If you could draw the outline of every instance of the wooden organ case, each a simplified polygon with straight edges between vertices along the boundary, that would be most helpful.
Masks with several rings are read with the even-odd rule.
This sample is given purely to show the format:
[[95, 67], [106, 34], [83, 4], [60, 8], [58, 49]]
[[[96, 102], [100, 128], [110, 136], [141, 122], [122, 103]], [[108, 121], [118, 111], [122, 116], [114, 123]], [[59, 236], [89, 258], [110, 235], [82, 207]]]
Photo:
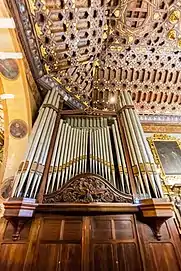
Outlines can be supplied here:
[[[54, 124], [50, 125], [45, 122], [41, 125], [43, 119], [36, 122], [29, 150], [15, 178], [15, 186], [11, 197], [5, 204], [5, 210], [4, 217], [1, 221], [0, 242], [0, 270], [7, 271], [33, 270], [84, 271], [124, 271], [152, 270], [168, 271], [172, 270], [177, 271], [181, 270], [181, 245], [179, 233], [173, 217], [173, 207], [171, 202], [166, 202], [162, 195], [161, 189], [152, 159], [148, 150], [132, 105], [122, 97], [122, 109], [115, 113], [98, 112], [98, 115], [85, 115], [80, 111], [58, 110], [50, 119]], [[46, 101], [40, 111], [53, 110]]]

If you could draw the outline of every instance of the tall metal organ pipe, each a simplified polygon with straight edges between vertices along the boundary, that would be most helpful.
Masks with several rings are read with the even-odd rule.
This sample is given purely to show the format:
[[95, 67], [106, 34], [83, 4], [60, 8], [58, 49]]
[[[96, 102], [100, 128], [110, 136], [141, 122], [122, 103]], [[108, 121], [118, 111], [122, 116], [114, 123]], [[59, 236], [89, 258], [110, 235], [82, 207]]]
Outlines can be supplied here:
[[31, 133], [27, 150], [25, 157], [20, 169], [17, 173], [15, 177], [15, 184], [12, 192], [12, 196], [20, 197], [30, 197], [30, 193], [32, 197], [36, 197], [36, 196], [42, 175], [48, 151], [57, 113], [60, 99], [60, 95], [57, 91], [53, 89], [54, 90], [48, 92], [40, 109], [39, 114], [33, 128]]
[[[135, 121], [135, 127], [137, 126], [138, 129], [141, 137], [142, 139], [143, 144], [147, 154], [148, 159], [149, 159], [150, 164], [148, 164], [148, 174], [149, 174], [154, 177], [155, 181], [156, 185], [157, 183], [158, 195], [162, 197], [163, 197], [163, 193], [159, 176], [151, 151], [151, 150], [144, 134], [143, 129], [141, 125], [140, 121], [136, 112], [134, 111], [136, 110], [132, 110], [132, 114]], [[127, 102], [131, 105], [133, 106], [133, 102], [129, 93], [125, 93], [125, 97], [127, 97]]]
[[[162, 195], [162, 191], [159, 176], [156, 170], [156, 166], [155, 164], [145, 136], [137, 115], [134, 109], [133, 103], [131, 100], [130, 94], [126, 92], [120, 94], [120, 105], [122, 109], [122, 114], [124, 122], [127, 132], [127, 134], [130, 133], [130, 137], [134, 145], [134, 149], [129, 150], [131, 158], [137, 156], [138, 162], [137, 164], [139, 173], [142, 178], [142, 182], [144, 186], [144, 190], [146, 187], [146, 193], [148, 193], [148, 196], [161, 197]], [[143, 190], [139, 192], [139, 188], [138, 190], [140, 197], [144, 197], [144, 192]], [[127, 142], [129, 147], [130, 146], [130, 142]], [[136, 173], [135, 176], [136, 178]], [[143, 196], [142, 194], [143, 191]], [[128, 141], [128, 137], [127, 140]]]
[[[79, 174], [88, 172], [100, 175], [103, 177], [115, 187], [124, 193], [131, 194], [131, 189], [128, 176], [127, 166], [121, 139], [116, 118], [111, 117], [83, 116], [64, 116], [60, 121], [57, 128], [56, 138], [54, 143], [52, 155], [45, 187], [45, 194], [51, 193], [59, 189], [73, 177]], [[23, 164], [17, 174], [17, 180], [13, 195], [27, 197], [36, 198], [38, 193], [50, 144], [57, 114], [60, 98], [59, 94], [53, 90], [52, 92], [48, 92], [39, 113], [39, 115], [34, 125], [32, 134], [30, 138], [30, 144]]]

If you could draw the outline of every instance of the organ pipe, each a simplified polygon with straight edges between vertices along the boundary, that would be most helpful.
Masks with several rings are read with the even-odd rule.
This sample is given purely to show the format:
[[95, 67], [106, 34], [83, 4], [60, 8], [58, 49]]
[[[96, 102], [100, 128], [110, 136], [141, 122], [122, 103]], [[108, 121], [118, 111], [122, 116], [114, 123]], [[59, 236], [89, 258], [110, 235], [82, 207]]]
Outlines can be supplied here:
[[60, 98], [58, 92], [54, 90], [48, 92], [46, 96], [40, 111], [39, 115], [31, 133], [28, 147], [23, 164], [20, 171], [17, 172], [15, 180], [15, 185], [11, 196], [29, 196], [30, 192], [32, 195], [32, 188], [34, 188], [36, 182], [36, 191], [38, 190], [38, 186], [40, 182], [42, 174], [42, 169], [44, 165], [44, 161], [46, 160], [48, 151], [45, 151], [45, 144], [49, 144], [46, 146], [46, 150], [48, 150], [50, 141], [45, 135], [49, 134], [51, 140], [51, 137], [58, 109]]
[[[141, 164], [144, 167], [144, 162], [142, 157], [138, 142], [139, 142], [137, 137], [136, 139], [135, 131], [134, 133], [133, 125], [130, 118], [129, 114], [128, 109], [125, 109], [123, 113], [125, 114], [127, 122], [128, 122], [128, 128], [130, 133], [134, 148], [138, 163], [139, 170], [140, 172], [141, 177], [142, 175], [143, 182], [140, 183], [143, 183], [144, 190], [143, 190], [145, 195], [145, 191], [150, 197], [151, 195], [148, 180], [146, 173], [144, 168], [142, 169]], [[125, 101], [123, 93], [122, 94], [122, 99], [124, 103], [124, 105], [126, 105], [126, 101]]]
[[[98, 116], [89, 117], [75, 116], [66, 117], [60, 119], [57, 129], [55, 142], [54, 143], [49, 171], [47, 178], [45, 189], [46, 194], [51, 193], [59, 189], [73, 177], [81, 173], [91, 172], [100, 175], [122, 192], [130, 194], [131, 190], [128, 176], [127, 165], [123, 149], [123, 146], [116, 118], [96, 117]], [[34, 198], [37, 196], [41, 182], [42, 172], [38, 169], [45, 164], [48, 153], [48, 147], [50, 144], [57, 112], [52, 106], [42, 109], [45, 115], [39, 118], [39, 125], [36, 124], [35, 140], [30, 141], [33, 144], [34, 154], [27, 157], [33, 158], [31, 164], [36, 164], [29, 167], [29, 172], [24, 183], [21, 178], [16, 190], [20, 194], [22, 190], [27, 195]], [[138, 191], [141, 194], [147, 193], [146, 182], [140, 172], [139, 164], [143, 161], [136, 155], [134, 147], [136, 132], [133, 140], [132, 135], [134, 131], [130, 128], [132, 124], [131, 121], [135, 124], [136, 118], [133, 122], [133, 116], [123, 111], [123, 121], [130, 154], [133, 168], [135, 165], [139, 174], [135, 175], [135, 179]], [[54, 107], [58, 108], [59, 96], [53, 97], [50, 92], [45, 101], [47, 103], [52, 103]], [[41, 133], [40, 139], [36, 134]], [[127, 99], [123, 99], [123, 102], [126, 103]], [[142, 155], [139, 152], [139, 157]], [[136, 143], [138, 149], [138, 143]]]
[[[137, 136], [137, 140], [139, 147], [139, 149], [144, 163], [140, 166], [142, 166], [145, 173], [147, 174], [148, 178], [153, 190], [154, 190], [156, 196], [158, 196], [157, 194], [157, 190], [155, 184], [154, 180], [153, 182], [154, 176], [153, 178], [153, 173], [149, 174], [151, 173], [147, 171], [147, 166], [149, 163], [150, 162], [146, 152], [145, 149], [140, 132], [140, 131], [137, 127], [136, 122], [134, 117], [134, 113], [132, 108], [130, 108], [129, 110], [128, 108], [128, 113], [132, 122], [132, 125], [135, 132], [136, 138]], [[126, 93], [122, 95], [126, 96], [125, 97], [126, 102], [129, 103], [129, 101], [127, 93]]]
[[[122, 112], [124, 126], [125, 128], [124, 130], [126, 137], [127, 144], [130, 156], [131, 164], [133, 171], [137, 187], [138, 193], [139, 194], [145, 193], [144, 187], [141, 179], [139, 170], [138, 163], [134, 149], [133, 144], [129, 130], [128, 126], [124, 112]], [[122, 108], [123, 106], [120, 100], [120, 104]]]
[[[150, 164], [148, 164], [149, 170], [148, 168], [148, 172], [155, 180], [156, 185], [158, 185], [158, 193], [162, 198], [163, 196], [160, 180], [159, 175], [157, 171], [156, 167], [151, 151], [145, 136], [140, 122], [137, 114], [133, 110], [132, 114], [135, 121], [135, 128], [137, 125], [137, 128], [139, 131], [144, 147], [145, 151], [146, 149], [147, 156], [149, 160]], [[131, 97], [129, 93], [125, 94], [126, 98], [127, 96], [128, 102], [128, 103], [132, 105], [133, 107], [133, 101], [132, 103]]]
[[113, 135], [115, 144], [116, 153], [118, 164], [119, 173], [121, 182], [121, 187], [123, 192], [125, 192], [125, 188], [123, 176], [122, 165], [120, 157], [120, 153], [119, 151], [118, 144], [117, 140], [116, 135], [114, 124], [112, 124]]
[[116, 137], [118, 141], [119, 150], [122, 164], [122, 169], [124, 174], [124, 178], [126, 183], [126, 188], [128, 192], [129, 194], [130, 192], [130, 187], [128, 178], [128, 174], [125, 158], [124, 154], [123, 147], [121, 140], [121, 136], [120, 138], [119, 133], [117, 122], [115, 118], [114, 120], [114, 124], [115, 128]]
[[[157, 197], [162, 195], [162, 193], [159, 180], [157, 179], [159, 178], [155, 171], [153, 170], [154, 166], [151, 166], [151, 161], [153, 162], [152, 158], [150, 156], [151, 150], [150, 152], [149, 148], [146, 143], [146, 139], [144, 135], [142, 130], [141, 125], [138, 120], [138, 117], [136, 113], [133, 108], [133, 103], [130, 103], [131, 99], [128, 93], [122, 93], [121, 95], [121, 99], [123, 103], [123, 105], [121, 102], [121, 106], [125, 106], [125, 108], [123, 107], [122, 113], [124, 120], [124, 122], [128, 121], [129, 130], [131, 137], [132, 141], [134, 142], [135, 154], [138, 160], [138, 167], [142, 177], [142, 183], [144, 184], [144, 188], [146, 188], [146, 191], [150, 198], [151, 194], [150, 188], [151, 186], [154, 193], [155, 194], [153, 195]], [[155, 174], [156, 176], [158, 178], [155, 178]]]

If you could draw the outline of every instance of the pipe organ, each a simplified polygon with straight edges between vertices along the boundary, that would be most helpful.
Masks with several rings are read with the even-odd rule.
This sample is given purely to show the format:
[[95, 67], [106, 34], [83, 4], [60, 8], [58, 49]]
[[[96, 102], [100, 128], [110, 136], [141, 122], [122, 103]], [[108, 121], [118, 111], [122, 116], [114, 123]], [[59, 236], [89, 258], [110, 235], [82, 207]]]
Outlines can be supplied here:
[[[49, 170], [46, 182], [45, 194], [51, 193], [59, 189], [69, 181], [73, 177], [79, 174], [86, 173], [93, 173], [102, 176], [116, 188], [122, 192], [128, 194], [132, 193], [132, 186], [129, 179], [127, 167], [130, 166], [134, 176], [135, 192], [138, 198], [161, 197], [162, 191], [157, 169], [137, 115], [130, 97], [129, 93], [123, 92], [119, 98], [119, 116], [91, 116], [87, 115], [67, 116], [62, 110], [57, 130], [53, 132], [54, 127], [60, 101], [60, 96], [55, 91], [47, 94], [30, 137], [29, 147], [25, 156], [26, 160], [22, 163], [15, 179], [15, 187], [12, 195], [19, 197], [19, 196], [36, 198], [41, 185], [42, 175], [47, 157], [52, 134], [56, 133], [55, 143], [53, 149]], [[128, 149], [131, 165], [127, 165], [125, 154], [125, 147], [129, 148]], [[126, 145], [124, 146], [120, 128], [125, 137]]]
[[115, 118], [95, 117], [69, 117], [60, 120], [57, 136], [50, 167], [46, 189], [46, 194], [55, 191], [61, 187], [71, 178], [79, 174], [87, 172], [97, 174], [103, 177], [115, 187], [126, 193], [130, 193], [130, 185], [128, 180], [126, 163], [125, 161], [124, 152], [120, 136], [119, 134], [117, 121]]
[[[60, 119], [59, 126], [57, 131], [55, 143], [47, 180], [45, 194], [51, 193], [59, 189], [70, 179], [78, 174], [85, 173], [92, 173], [97, 174], [103, 177], [115, 187], [121, 191], [130, 194], [131, 190], [127, 170], [123, 145], [119, 132], [118, 125], [116, 118], [108, 117], [66, 117]], [[23, 166], [21, 165], [22, 169], [17, 173], [18, 184], [14, 194], [18, 196], [23, 194], [27, 197], [36, 198], [41, 180], [42, 174], [39, 169], [45, 165], [45, 159], [47, 156], [47, 148], [50, 140], [49, 135], [52, 131], [53, 124], [52, 123], [48, 134], [41, 134], [44, 138], [44, 148], [39, 143], [39, 148], [35, 149], [34, 157], [32, 160], [32, 167], [28, 166], [25, 172]], [[38, 132], [40, 143], [43, 142], [43, 137], [41, 140], [41, 136]], [[27, 165], [30, 161], [26, 160], [23, 165]], [[32, 142], [36, 142], [36, 138]], [[29, 168], [30, 172], [28, 173]]]
[[8, 222], [4, 222], [3, 227], [0, 231], [0, 269], [5, 271], [12, 270], [11, 263], [13, 261], [13, 270], [63, 270], [70, 271], [74, 269], [79, 271], [114, 270], [133, 271], [137, 270], [153, 271], [158, 269], [162, 271], [171, 270], [177, 271], [181, 270], [181, 245], [177, 225], [173, 218], [173, 205], [164, 199], [159, 175], [150, 150], [129, 93], [121, 92], [115, 112], [97, 111], [92, 116], [80, 110], [63, 110], [63, 103], [60, 95], [55, 89], [48, 92], [43, 103], [29, 139], [29, 145], [23, 161], [16, 174], [11, 198], [5, 204], [5, 211], [4, 216]]

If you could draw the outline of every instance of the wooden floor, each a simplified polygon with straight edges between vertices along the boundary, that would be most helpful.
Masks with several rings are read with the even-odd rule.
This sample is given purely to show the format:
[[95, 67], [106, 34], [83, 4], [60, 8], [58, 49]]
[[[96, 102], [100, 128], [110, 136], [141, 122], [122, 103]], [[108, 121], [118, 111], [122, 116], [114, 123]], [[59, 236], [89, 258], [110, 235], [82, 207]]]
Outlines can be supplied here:
[[177, 271], [181, 270], [181, 242], [173, 219], [171, 218], [162, 226], [161, 231], [162, 236], [161, 241], [156, 240], [150, 228], [146, 225], [139, 222], [134, 214], [90, 216], [66, 216], [49, 214], [38, 214], [32, 222], [26, 225], [21, 234], [21, 240], [13, 242], [11, 237], [13, 230], [11, 224], [2, 219], [1, 224], [0, 271], [16, 271], [27, 270], [48, 271], [52, 270], [59, 271], [137, 271], [143, 270], [148, 271]]

